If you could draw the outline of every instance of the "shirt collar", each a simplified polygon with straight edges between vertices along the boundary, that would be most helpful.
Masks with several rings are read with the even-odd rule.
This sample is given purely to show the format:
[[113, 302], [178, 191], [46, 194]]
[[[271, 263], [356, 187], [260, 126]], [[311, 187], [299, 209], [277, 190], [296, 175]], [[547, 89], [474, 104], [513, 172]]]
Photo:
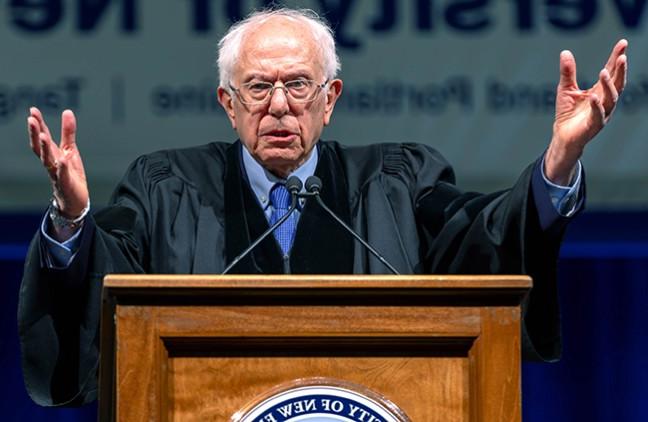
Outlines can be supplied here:
[[[271, 173], [255, 160], [245, 146], [241, 143], [243, 166], [249, 181], [250, 186], [259, 202], [264, 209], [269, 205], [269, 192], [276, 183], [283, 183], [287, 180], [278, 177]], [[318, 160], [318, 148], [314, 147], [310, 156], [304, 163], [289, 175], [298, 177], [304, 183], [307, 178], [314, 175]]]

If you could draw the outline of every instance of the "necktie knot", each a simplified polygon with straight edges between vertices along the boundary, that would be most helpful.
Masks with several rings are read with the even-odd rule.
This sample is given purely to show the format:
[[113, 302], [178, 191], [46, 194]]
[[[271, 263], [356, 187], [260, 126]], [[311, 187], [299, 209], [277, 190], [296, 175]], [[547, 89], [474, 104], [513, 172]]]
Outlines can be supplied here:
[[273, 187], [270, 192], [270, 201], [273, 208], [276, 209], [285, 210], [289, 208], [291, 203], [291, 196], [284, 184], [277, 183]]

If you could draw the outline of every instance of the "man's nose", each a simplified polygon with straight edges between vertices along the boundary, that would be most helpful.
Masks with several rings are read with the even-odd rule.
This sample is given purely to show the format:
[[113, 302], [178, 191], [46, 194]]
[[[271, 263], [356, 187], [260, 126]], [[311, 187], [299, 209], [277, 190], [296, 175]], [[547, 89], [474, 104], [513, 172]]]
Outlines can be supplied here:
[[269, 113], [274, 116], [282, 116], [289, 112], [289, 105], [287, 95], [285, 91], [285, 87], [281, 86], [275, 86], [274, 90], [271, 95], [269, 106]]

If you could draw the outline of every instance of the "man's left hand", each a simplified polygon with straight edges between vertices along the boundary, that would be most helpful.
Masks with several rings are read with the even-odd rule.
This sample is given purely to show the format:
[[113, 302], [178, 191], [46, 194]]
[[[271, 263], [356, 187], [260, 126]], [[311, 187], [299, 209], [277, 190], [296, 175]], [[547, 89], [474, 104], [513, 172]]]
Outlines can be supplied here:
[[545, 157], [545, 176], [554, 183], [565, 186], [571, 181], [578, 160], [581, 156], [587, 143], [593, 139], [609, 120], [614, 110], [619, 97], [626, 84], [627, 66], [626, 50], [629, 43], [623, 39], [616, 43], [605, 66], [599, 74], [599, 80], [590, 89], [582, 90], [578, 87], [576, 76], [576, 62], [571, 52], [567, 50], [560, 52], [560, 81], [557, 89], [556, 100], [556, 113], [553, 129], [553, 136]]

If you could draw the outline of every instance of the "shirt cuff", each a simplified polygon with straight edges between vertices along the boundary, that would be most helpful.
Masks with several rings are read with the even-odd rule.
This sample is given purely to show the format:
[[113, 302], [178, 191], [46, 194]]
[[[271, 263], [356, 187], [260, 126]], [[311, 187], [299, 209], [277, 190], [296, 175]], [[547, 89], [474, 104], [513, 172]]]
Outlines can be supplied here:
[[48, 269], [55, 269], [60, 270], [68, 268], [76, 255], [79, 247], [80, 237], [83, 227], [76, 231], [74, 235], [67, 240], [61, 243], [49, 236], [48, 232], [51, 223], [47, 212], [41, 222], [41, 236], [44, 242], [45, 262]]
[[551, 202], [558, 213], [564, 217], [570, 217], [578, 211], [577, 205], [581, 188], [582, 170], [582, 166], [579, 159], [575, 174], [568, 186], [564, 186], [558, 185], [550, 181], [546, 176], [544, 170], [544, 156], [541, 165], [541, 171], [542, 177], [550, 197]]

